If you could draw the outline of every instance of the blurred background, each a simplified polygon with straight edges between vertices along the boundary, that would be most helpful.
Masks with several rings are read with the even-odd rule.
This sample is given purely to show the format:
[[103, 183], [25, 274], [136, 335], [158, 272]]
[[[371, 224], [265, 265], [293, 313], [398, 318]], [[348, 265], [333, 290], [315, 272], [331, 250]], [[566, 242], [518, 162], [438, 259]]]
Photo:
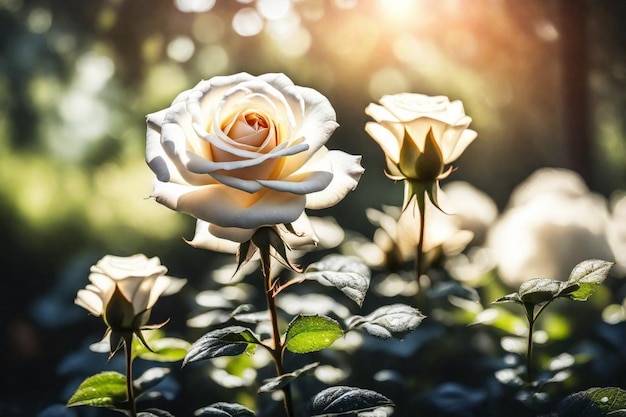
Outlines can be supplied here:
[[[450, 180], [467, 181], [488, 194], [502, 211], [513, 189], [539, 167], [563, 167], [577, 172], [591, 190], [609, 199], [616, 191], [626, 189], [626, 53], [625, 0], [157, 0], [0, 0], [0, 262], [4, 286], [0, 311], [0, 387], [0, 415], [34, 415], [41, 407], [64, 398], [54, 381], [61, 359], [69, 351], [82, 348], [84, 311], [72, 304], [75, 291], [86, 284], [89, 266], [106, 254], [159, 256], [172, 275], [188, 278], [190, 288], [201, 288], [205, 273], [222, 258], [187, 246], [182, 238], [192, 238], [195, 221], [148, 200], [153, 175], [144, 162], [145, 116], [168, 106], [178, 93], [209, 77], [245, 71], [253, 74], [284, 72], [297, 84], [315, 88], [328, 97], [335, 108], [340, 125], [327, 146], [362, 155], [366, 171], [357, 189], [337, 206], [317, 214], [334, 216], [342, 227], [369, 235], [373, 227], [367, 220], [364, 208], [401, 203], [403, 188], [384, 177], [384, 158], [377, 145], [364, 133], [365, 107], [385, 94], [415, 92], [462, 100], [478, 137], [458, 161]], [[190, 307], [180, 302], [161, 315], [183, 323]], [[96, 338], [101, 329], [95, 319], [89, 323]]]

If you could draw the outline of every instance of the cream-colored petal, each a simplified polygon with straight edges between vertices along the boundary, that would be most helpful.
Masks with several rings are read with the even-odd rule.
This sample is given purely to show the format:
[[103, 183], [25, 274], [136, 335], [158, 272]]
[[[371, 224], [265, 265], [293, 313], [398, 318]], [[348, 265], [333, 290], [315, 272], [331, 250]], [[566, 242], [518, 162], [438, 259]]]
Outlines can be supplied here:
[[258, 181], [252, 180], [248, 180], [227, 175], [223, 175], [215, 173], [210, 174], [215, 178], [216, 181], [229, 187], [250, 193], [255, 193], [261, 191], [264, 187]]
[[[197, 143], [201, 140], [195, 132], [193, 128], [191, 119], [179, 123], [175, 121], [171, 122], [164, 122], [161, 131], [160, 144], [167, 159], [172, 164], [182, 177], [183, 181], [176, 181], [179, 183], [186, 183], [194, 185], [202, 185], [210, 183], [213, 179], [209, 176], [194, 172], [188, 169], [188, 165], [194, 160], [198, 160], [207, 161], [206, 151]], [[174, 113], [174, 109], [170, 108], [170, 113]], [[194, 148], [189, 143], [196, 143]], [[184, 113], [184, 109], [179, 109], [179, 111]]]
[[164, 294], [171, 284], [170, 278], [166, 276], [158, 276], [152, 284], [151, 290], [149, 292], [149, 297], [147, 303], [147, 309], [151, 309], [155, 304], [159, 297]]
[[98, 268], [98, 273], [105, 275], [114, 280], [121, 280], [131, 276], [147, 276], [158, 273], [163, 274], [167, 272], [167, 268], [160, 264], [160, 260], [156, 257], [149, 259], [143, 254], [136, 254], [131, 256], [125, 257], [110, 255], [104, 256], [92, 269], [92, 273]]
[[161, 128], [165, 114], [168, 109], [156, 112], [147, 116], [146, 150], [146, 162], [150, 168], [156, 175], [159, 180], [166, 182], [170, 181], [180, 183], [185, 183], [178, 170], [164, 150], [161, 143]]
[[240, 83], [254, 78], [253, 76], [244, 72], [225, 76], [215, 76], [208, 80], [204, 80], [198, 83], [192, 90], [198, 93], [194, 100], [190, 100], [187, 104], [189, 112], [197, 122], [202, 124], [207, 125], [211, 119], [206, 119], [213, 113], [210, 109], [215, 107], [216, 103], [219, 103], [223, 95], [229, 90]]
[[449, 129], [449, 125], [441, 121], [428, 117], [422, 117], [405, 124], [406, 131], [413, 140], [421, 152], [423, 152], [425, 148], [425, 143], [428, 132], [432, 130], [435, 141], [440, 144], [446, 130]]
[[108, 276], [95, 272], [91, 272], [89, 276], [90, 282], [100, 290], [100, 297], [105, 305], [106, 305], [112, 296], [115, 290], [115, 280], [114, 280]]
[[279, 91], [294, 85], [291, 79], [290, 79], [283, 73], [266, 73], [257, 77], [260, 79], [275, 87]]
[[444, 117], [446, 110], [449, 105], [449, 99], [445, 96], [430, 96], [414, 93], [399, 93], [401, 94], [389, 95], [384, 96], [380, 99], [380, 103], [392, 113], [400, 122], [409, 122], [417, 118], [427, 116], [427, 117], [440, 118]]
[[[336, 121], [336, 114], [334, 109], [326, 97], [315, 90], [308, 88], [297, 86], [293, 86], [286, 89], [286, 92], [290, 92], [294, 96], [301, 97], [303, 107], [301, 117], [302, 120], [294, 133], [294, 138], [303, 138], [305, 142], [309, 147], [307, 151], [294, 157], [287, 158], [281, 173], [281, 177], [292, 174], [308, 161], [313, 155], [327, 143], [330, 137], [339, 125]], [[295, 114], [298, 109], [294, 109]]]
[[89, 290], [85, 289], [80, 289], [77, 293], [75, 304], [87, 310], [95, 316], [101, 316], [103, 311], [103, 304], [102, 300], [99, 295]]
[[309, 149], [309, 145], [301, 141], [283, 142], [266, 154], [236, 149], [226, 146], [217, 136], [202, 132], [201, 126], [195, 125], [196, 132], [205, 140], [209, 143], [227, 152], [231, 152], [235, 156], [242, 159], [236, 160], [219, 162], [209, 161], [205, 159], [195, 157], [191, 157], [187, 168], [193, 172], [198, 173], [211, 173], [217, 170], [231, 170], [244, 168], [256, 165], [268, 159], [294, 155]]
[[335, 150], [328, 151], [326, 148], [321, 148], [311, 162], [304, 166], [302, 170], [307, 170], [326, 171], [332, 173], [332, 180], [327, 187], [320, 191], [308, 194], [306, 197], [306, 207], [310, 209], [321, 209], [333, 206], [339, 202], [346, 196], [348, 192], [353, 191], [357, 186], [364, 169], [360, 164], [361, 156], [351, 155], [341, 151]]
[[156, 282], [157, 276], [152, 276], [148, 277], [141, 277], [140, 283], [135, 290], [134, 294], [130, 300], [133, 306], [133, 310], [136, 315], [142, 313], [151, 307], [150, 305], [151, 295], [152, 290]]
[[301, 216], [290, 224], [296, 233], [296, 235], [286, 230], [279, 228], [280, 233], [283, 240], [291, 250], [310, 248], [310, 249], [315, 247], [319, 241], [319, 237], [317, 235], [310, 218], [303, 212]]
[[[132, 276], [126, 278], [122, 280], [117, 280], [117, 287], [124, 297], [134, 305], [137, 303], [141, 304], [145, 304], [145, 302], [139, 302], [143, 299], [147, 299], [144, 293], [143, 295], [141, 290], [141, 286], [143, 282], [146, 278], [145, 276]], [[140, 311], [135, 310], [136, 313]]]
[[444, 163], [449, 163], [454, 161], [460, 157], [460, 156], [471, 143], [475, 140], [477, 136], [477, 132], [470, 129], [465, 129], [453, 148], [450, 150], [446, 150], [447, 155], [444, 153]]
[[380, 123], [385, 122], [390, 122], [397, 123], [401, 121], [386, 108], [380, 105], [374, 103], [370, 103], [365, 109], [365, 113], [371, 117], [375, 120]]
[[153, 196], [160, 203], [172, 209], [187, 213], [199, 219], [225, 227], [235, 227], [247, 229], [251, 229], [266, 225], [271, 225], [291, 222], [298, 218], [304, 209], [306, 197], [293, 194], [270, 191], [261, 191], [261, 195], [251, 194], [222, 185], [214, 185], [203, 187], [187, 187], [176, 184], [155, 181]]
[[282, 180], [258, 180], [257, 182], [263, 186], [276, 191], [293, 193], [296, 194], [308, 194], [323, 190], [327, 188], [333, 179], [333, 173], [324, 171], [317, 171], [313, 172], [307, 172], [294, 174]]
[[378, 123], [372, 122], [367, 122], [365, 126], [366, 131], [382, 149], [386, 156], [395, 163], [399, 163], [400, 155], [400, 149], [401, 141], [388, 129]]
[[233, 233], [227, 236], [233, 237], [233, 240], [229, 240], [217, 237], [211, 233], [209, 226], [215, 226], [199, 219], [196, 224], [195, 233], [193, 239], [186, 242], [194, 247], [218, 252], [231, 253], [236, 253], [240, 243], [250, 239], [254, 233], [256, 229], [214, 228], [214, 230], [221, 232], [225, 232], [224, 235], [228, 232]]
[[234, 242], [239, 244], [251, 240], [253, 236], [258, 229], [244, 229], [232, 227], [221, 227], [214, 224], [209, 224], [208, 229], [209, 233], [218, 238], [223, 239]]
[[[182, 101], [170, 106], [164, 116], [161, 126], [162, 142], [171, 141], [175, 143], [175, 149], [178, 156], [184, 157], [184, 152], [188, 150], [194, 153], [209, 157], [209, 155], [203, 155], [205, 150], [199, 137], [195, 133], [193, 129], [193, 124], [197, 122], [188, 111], [187, 101]], [[180, 131], [175, 132], [170, 138], [170, 125], [178, 126]]]

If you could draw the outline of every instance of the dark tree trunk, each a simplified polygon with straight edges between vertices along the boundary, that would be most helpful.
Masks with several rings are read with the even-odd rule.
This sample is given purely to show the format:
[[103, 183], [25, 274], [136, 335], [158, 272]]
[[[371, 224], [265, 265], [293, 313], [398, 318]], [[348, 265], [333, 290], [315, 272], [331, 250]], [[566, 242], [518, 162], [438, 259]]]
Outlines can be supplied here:
[[592, 183], [592, 144], [591, 137], [587, 56], [586, 0], [558, 0], [560, 19], [561, 56], [562, 70], [562, 117], [565, 152], [565, 158], [567, 167], [576, 171], [586, 180], [588, 184]]

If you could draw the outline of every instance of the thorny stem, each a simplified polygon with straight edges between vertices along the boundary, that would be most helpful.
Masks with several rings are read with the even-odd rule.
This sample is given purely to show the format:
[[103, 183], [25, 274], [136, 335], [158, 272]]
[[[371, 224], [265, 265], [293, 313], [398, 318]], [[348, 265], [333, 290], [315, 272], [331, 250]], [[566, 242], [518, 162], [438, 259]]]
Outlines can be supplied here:
[[133, 333], [128, 334], [124, 335], [124, 342], [126, 362], [126, 384], [127, 400], [129, 405], [130, 417], [136, 417], [137, 415], [136, 404], [133, 385], [132, 366], [133, 357], [132, 356], [132, 347]]
[[[272, 332], [272, 342], [270, 352], [274, 360], [277, 376], [283, 375], [283, 349], [280, 332], [278, 325], [278, 316], [275, 303], [274, 292], [271, 281], [271, 271], [269, 258], [269, 254], [267, 254], [266, 262], [262, 262], [262, 269], [264, 281], [264, 286], [267, 304], [270, 317]], [[293, 417], [293, 406], [290, 386], [288, 384], [282, 389], [284, 397], [284, 405], [287, 417]], [[261, 254], [262, 258], [265, 255]]]

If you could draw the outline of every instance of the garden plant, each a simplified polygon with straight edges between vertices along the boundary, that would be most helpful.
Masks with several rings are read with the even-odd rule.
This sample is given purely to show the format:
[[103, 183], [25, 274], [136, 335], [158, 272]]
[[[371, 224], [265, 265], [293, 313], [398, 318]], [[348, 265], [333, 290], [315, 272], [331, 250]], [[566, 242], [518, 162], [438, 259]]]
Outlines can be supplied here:
[[[442, 263], [448, 253], [461, 252], [475, 234], [455, 233], [437, 241], [435, 218], [454, 218], [454, 207], [447, 205], [439, 183], [456, 169], [451, 165], [477, 136], [460, 101], [449, 101], [447, 97], [408, 93], [385, 96], [365, 110], [375, 120], [364, 127], [384, 152], [389, 180], [405, 182], [404, 203], [391, 215], [370, 211], [370, 216], [387, 234], [388, 244], [379, 246], [383, 261], [375, 266], [366, 242], [346, 239], [340, 225], [313, 221], [308, 212], [339, 204], [357, 185], [362, 174], [361, 157], [325, 147], [337, 127], [335, 111], [326, 97], [314, 89], [294, 85], [284, 74], [274, 73], [257, 76], [241, 73], [208, 79], [175, 97], [170, 107], [147, 116], [146, 162], [155, 175], [153, 198], [164, 206], [197, 218], [194, 238], [186, 243], [209, 253], [219, 251], [235, 254], [230, 280], [214, 292], [214, 299], [228, 298], [225, 291], [245, 281], [258, 297], [244, 290], [238, 304], [205, 322], [208, 331], [194, 341], [166, 336], [166, 323], [147, 324], [160, 296], [178, 292], [186, 281], [168, 276], [158, 257], [105, 255], [91, 270], [89, 286], [78, 292], [76, 303], [104, 320], [106, 331], [102, 345], [112, 358], [123, 347], [126, 372], [105, 371], [84, 379], [66, 405], [110, 408], [133, 417], [171, 416], [166, 407], [143, 406], [158, 396], [160, 382], [169, 375], [169, 368], [148, 368], [136, 379], [133, 372], [134, 359], [181, 363], [180, 379], [188, 369], [224, 357], [223, 368], [237, 367], [242, 375], [254, 368], [246, 385], [256, 388], [237, 402], [230, 396], [195, 410], [194, 416], [389, 416], [401, 399], [371, 389], [337, 382], [352, 379], [348, 376], [332, 376], [334, 356], [355, 354], [361, 343], [349, 343], [349, 335], [358, 332], [358, 338], [401, 339], [421, 331], [422, 321], [448, 322], [434, 301], [446, 299], [458, 309], [443, 308], [449, 316], [466, 310], [467, 326], [499, 326], [476, 307], [481, 298], [477, 290], [446, 275]], [[516, 313], [527, 320], [526, 327], [516, 335], [526, 342], [493, 373], [495, 379], [512, 392], [512, 399], [532, 413], [548, 415], [617, 415], [624, 412], [626, 393], [617, 387], [597, 387], [573, 394], [553, 405], [546, 384], [563, 384], [575, 369], [576, 357], [562, 353], [543, 370], [533, 354], [540, 314], [558, 299], [585, 301], [608, 276], [614, 262], [591, 258], [576, 265], [567, 281], [533, 276], [520, 284], [519, 291], [489, 301], [497, 304], [514, 303], [523, 307]], [[362, 311], [375, 267], [382, 287], [394, 279], [412, 289], [410, 298], [379, 295], [375, 309]], [[334, 287], [352, 302], [357, 314], [333, 301], [305, 300], [316, 295], [312, 283]], [[418, 384], [419, 375], [381, 375], [375, 361], [364, 367], [373, 373], [368, 377], [403, 385], [405, 391]], [[439, 397], [458, 396], [459, 406], [472, 416], [481, 401], [452, 387]], [[304, 267], [299, 264], [322, 250], [330, 252]], [[232, 304], [214, 305], [204, 304], [219, 311]], [[456, 246], [444, 251], [445, 244], [456, 240]], [[403, 268], [413, 258], [414, 269]]]

